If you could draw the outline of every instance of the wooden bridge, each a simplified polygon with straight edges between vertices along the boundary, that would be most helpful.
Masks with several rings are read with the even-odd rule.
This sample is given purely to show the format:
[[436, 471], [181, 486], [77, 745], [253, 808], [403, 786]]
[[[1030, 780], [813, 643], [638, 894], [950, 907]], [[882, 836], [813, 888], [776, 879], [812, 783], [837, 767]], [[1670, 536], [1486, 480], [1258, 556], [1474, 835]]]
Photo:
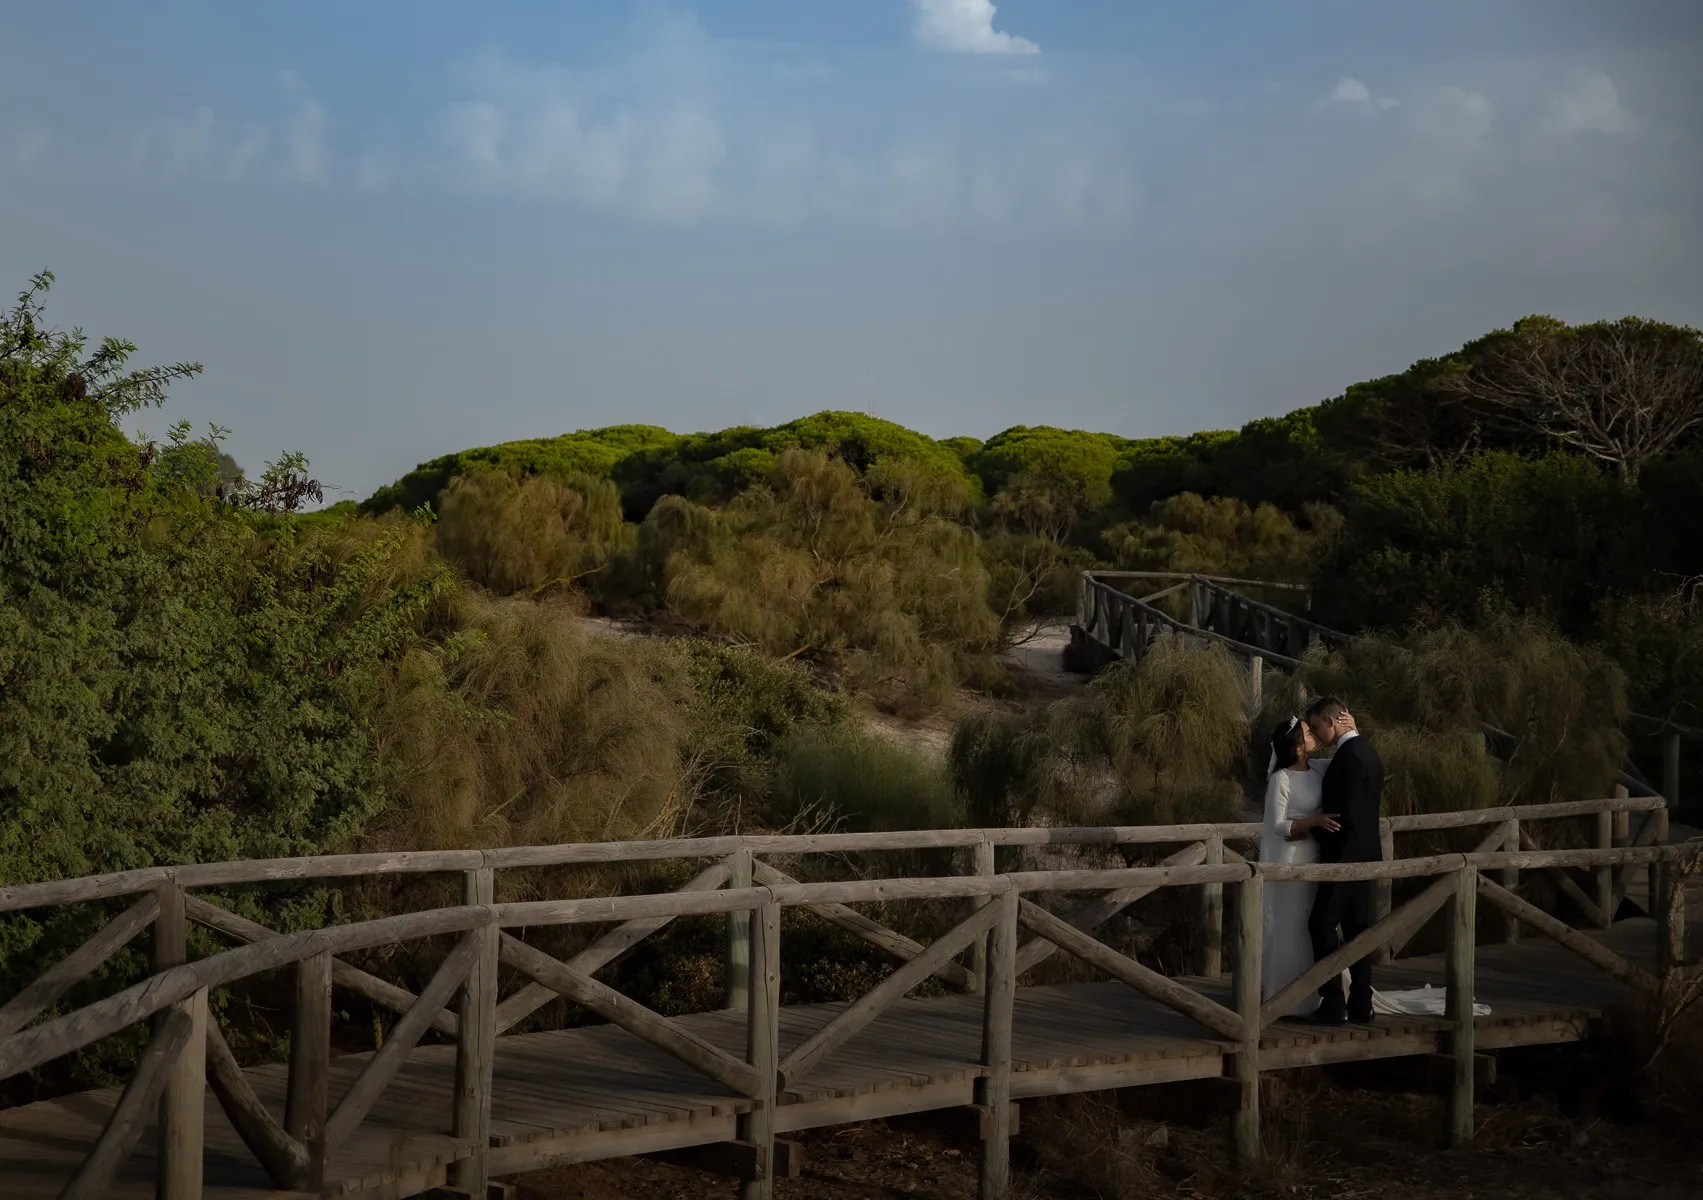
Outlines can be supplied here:
[[[1156, 637], [1168, 632], [1223, 646], [1247, 665], [1249, 702], [1256, 712], [1261, 705], [1264, 667], [1269, 664], [1291, 672], [1314, 646], [1332, 650], [1348, 647], [1356, 639], [1246, 593], [1252, 591], [1308, 597], [1306, 585], [1171, 572], [1090, 570], [1082, 572], [1076, 624], [1072, 628], [1072, 653], [1081, 664], [1091, 668], [1114, 659], [1137, 663]], [[1703, 730], [1662, 717], [1631, 713], [1631, 724], [1639, 734], [1661, 738], [1662, 784], [1659, 793], [1629, 760], [1615, 780], [1630, 796], [1666, 796], [1670, 809], [1679, 807], [1682, 744], [1703, 741]], [[1509, 733], [1486, 725], [1485, 732], [1494, 744], [1507, 745], [1515, 741]], [[1172, 597], [1186, 615], [1174, 615], [1159, 604]]]
[[[745, 1197], [767, 1197], [801, 1157], [784, 1135], [801, 1129], [944, 1108], [979, 1114], [983, 1200], [1004, 1196], [1019, 1099], [1191, 1079], [1219, 1081], [1241, 1155], [1259, 1155], [1261, 1072], [1351, 1060], [1432, 1055], [1442, 1068], [1451, 1139], [1472, 1138], [1474, 1083], [1495, 1049], [1584, 1039], [1631, 989], [1651, 990], [1684, 953], [1683, 905], [1671, 902], [1697, 854], [1669, 844], [1661, 799], [1622, 797], [1589, 802], [1405, 817], [1385, 821], [1386, 863], [1304, 866], [1251, 863], [1234, 849], [1258, 838], [1259, 824], [732, 837], [195, 865], [0, 888], [0, 912], [95, 904], [112, 915], [102, 929], [0, 1008], [0, 1080], [145, 1026], [148, 1042], [127, 1084], [0, 1111], [0, 1177], [10, 1198], [199, 1197], [502, 1195], [498, 1178], [557, 1163], [693, 1150], [695, 1164], [742, 1178]], [[1261, 976], [1262, 888], [1300, 879], [1377, 879], [1383, 888], [1379, 922], [1326, 961], [1266, 997]], [[667, 1018], [595, 979], [597, 972], [676, 918], [714, 914], [727, 919], [727, 1007]], [[448, 873], [460, 879], [463, 904], [280, 934], [205, 898], [306, 883]], [[891, 953], [897, 969], [856, 1001], [782, 1007], [779, 980], [789, 915], [803, 908]], [[1372, 1024], [1325, 1028], [1281, 1016], [1351, 960], [1397, 956], [1378, 975], [1381, 988], [1446, 986], [1445, 1016], [1383, 1016]], [[1169, 977], [1096, 938], [1095, 930], [1146, 896], [1185, 887], [1198, 904], [1199, 960], [1189, 977]], [[281, 971], [291, 1022], [288, 1063], [239, 1068], [209, 1002], [222, 988]], [[706, 864], [677, 892], [562, 899], [503, 900], [503, 879], [562, 879], [563, 868], [661, 860]], [[346, 989], [401, 1015], [374, 1052], [334, 1054], [332, 989]], [[428, 939], [447, 950], [418, 996], [338, 957]], [[144, 929], [150, 929], [152, 968], [127, 988], [66, 1011], [61, 999]], [[797, 881], [887, 850], [951, 861], [959, 873]], [[946, 905], [951, 928], [924, 945], [851, 906]], [[610, 927], [566, 962], [526, 942], [527, 933], [581, 923]], [[546, 1032], [509, 1032], [558, 996], [605, 1023]], [[1022, 986], [1025, 976], [1061, 949], [1099, 973], [1099, 981]], [[1532, 872], [1555, 877], [1584, 930], [1520, 896]], [[1479, 838], [1470, 852], [1397, 857], [1410, 836]], [[1404, 958], [1399, 953], [1435, 917], [1446, 927], [1444, 953]], [[237, 944], [191, 961], [192, 922]], [[1654, 916], [1611, 922], [1629, 890], [1654, 898]], [[932, 977], [947, 994], [908, 997]]]

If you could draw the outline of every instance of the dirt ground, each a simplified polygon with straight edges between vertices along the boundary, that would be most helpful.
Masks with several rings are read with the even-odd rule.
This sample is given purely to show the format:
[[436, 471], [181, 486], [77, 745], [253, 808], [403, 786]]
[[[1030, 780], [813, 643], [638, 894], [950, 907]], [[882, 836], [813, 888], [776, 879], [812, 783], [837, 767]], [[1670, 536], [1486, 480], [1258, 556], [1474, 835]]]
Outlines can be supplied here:
[[[1635, 1104], [1605, 1085], [1587, 1051], [1554, 1050], [1526, 1055], [1480, 1104], [1478, 1145], [1469, 1152], [1449, 1152], [1439, 1144], [1442, 1116], [1439, 1099], [1386, 1071], [1296, 1072], [1281, 1078], [1266, 1099], [1268, 1163], [1251, 1175], [1234, 1166], [1219, 1100], [1184, 1084], [1023, 1103], [1022, 1130], [1013, 1142], [1014, 1200], [1132, 1200], [1136, 1197], [1287, 1197], [1299, 1200], [1384, 1197], [1396, 1200], [1690, 1200], [1703, 1197], [1703, 1136], [1678, 1136], [1673, 1125], [1639, 1115]], [[804, 1132], [804, 1177], [776, 1183], [778, 1200], [974, 1200], [978, 1146], [965, 1123], [931, 1115]], [[618, 1160], [542, 1171], [516, 1180], [523, 1200], [736, 1200], [733, 1182], [646, 1160]]]

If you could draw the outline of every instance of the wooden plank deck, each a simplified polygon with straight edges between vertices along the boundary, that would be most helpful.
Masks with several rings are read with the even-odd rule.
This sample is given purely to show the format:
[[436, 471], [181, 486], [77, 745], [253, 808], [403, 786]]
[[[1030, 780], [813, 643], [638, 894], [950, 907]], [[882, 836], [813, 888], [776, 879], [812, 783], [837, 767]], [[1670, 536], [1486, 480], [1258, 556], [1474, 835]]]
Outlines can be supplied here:
[[[661, 1150], [733, 1139], [736, 1115], [750, 1103], [615, 1026], [598, 1026], [501, 1038], [496, 1052], [491, 1170], [500, 1176], [554, 1164]], [[1220, 1076], [1232, 1045], [1116, 982], [1019, 988], [1015, 1005], [1012, 1094], [1017, 1098]], [[812, 1071], [776, 1112], [780, 1132], [971, 1103], [981, 1036], [981, 998], [956, 996], [901, 1001]], [[447, 1134], [455, 1048], [443, 1045], [418, 1048], [354, 1138], [330, 1158], [326, 1195], [405, 1196], [443, 1183], [446, 1165], [468, 1149]], [[1480, 1050], [1581, 1040], [1625, 989], [1553, 943], [1535, 939], [1512, 946], [1480, 946], [1477, 962], [1478, 998], [1493, 1010], [1475, 1023]], [[53, 1197], [100, 1132], [119, 1092], [109, 1088], [0, 1112], [0, 1191], [19, 1200]], [[1332, 1030], [1288, 1020], [1272, 1026], [1263, 1040], [1262, 1067], [1272, 1069], [1436, 1052], [1446, 1021], [1405, 1015]], [[206, 1195], [212, 1200], [304, 1195], [273, 1190], [209, 1093], [207, 1104]], [[744, 1057], [744, 1016], [714, 1011], [680, 1019], [682, 1024], [731, 1054]], [[1429, 955], [1378, 968], [1377, 983], [1386, 990], [1444, 984], [1444, 959]], [[844, 1003], [789, 1007], [780, 1016], [783, 1055], [845, 1008]], [[153, 1139], [147, 1135], [110, 1194], [123, 1200], [153, 1197]], [[1648, 961], [1654, 930], [1649, 920], [1629, 920], [1598, 936], [1628, 957]], [[281, 1112], [287, 1072], [278, 1064], [247, 1072], [260, 1098]], [[366, 1055], [336, 1059], [331, 1091], [337, 1097], [353, 1081]], [[1228, 979], [1185, 981], [1221, 1002], [1228, 1001]]]

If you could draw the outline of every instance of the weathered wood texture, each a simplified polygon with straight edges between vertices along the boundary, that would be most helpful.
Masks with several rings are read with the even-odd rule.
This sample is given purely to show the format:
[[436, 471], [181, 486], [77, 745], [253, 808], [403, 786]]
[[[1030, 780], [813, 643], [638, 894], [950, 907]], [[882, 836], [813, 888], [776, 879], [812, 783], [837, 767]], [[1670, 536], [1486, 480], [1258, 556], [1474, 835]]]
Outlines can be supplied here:
[[[333, 959], [330, 966], [332, 984], [345, 988], [394, 1013], [406, 1013], [418, 998], [415, 994], [344, 962]], [[242, 942], [252, 944], [281, 936], [277, 931], [193, 896], [187, 896], [186, 913], [190, 920], [223, 933]], [[442, 1033], [456, 1037], [458, 1027], [456, 1014], [442, 1011], [433, 1020], [432, 1027]]]
[[[474, 1197], [484, 1196], [490, 1184], [487, 1152], [490, 1130], [492, 1094], [491, 1090], [498, 995], [499, 930], [493, 925], [468, 932], [466, 939], [474, 946], [472, 961], [462, 983], [455, 1069], [455, 1094], [452, 1109], [452, 1137], [472, 1143], [473, 1153], [451, 1165], [450, 1182]], [[491, 868], [479, 868], [463, 874], [463, 903], [469, 906], [489, 906], [495, 904], [495, 879]]]
[[983, 994], [980, 1066], [981, 1072], [975, 1095], [985, 1119], [979, 1175], [979, 1200], [1004, 1200], [1010, 1189], [1010, 1154], [1012, 1078], [1014, 1050], [1015, 954], [1021, 900], [1015, 890], [1001, 892], [990, 906], [996, 915], [987, 933], [989, 982]]
[[[736, 1117], [751, 1103], [613, 1025], [498, 1038], [494, 1071], [491, 1168], [498, 1176], [548, 1162], [568, 1162], [734, 1138]], [[1019, 988], [1012, 997], [1011, 1099], [1236, 1073], [1233, 1057], [1245, 1045], [1205, 1031], [1189, 1019], [1114, 982]], [[817, 1066], [775, 1109], [776, 1132], [978, 1102], [974, 1083], [981, 1075], [985, 995], [901, 1000]], [[1567, 951], [1535, 937], [1514, 946], [1483, 946], [1476, 965], [1477, 995], [1493, 1012], [1476, 1023], [1478, 1050], [1580, 1039], [1623, 993], [1623, 986]], [[355, 1134], [331, 1155], [326, 1175], [336, 1189], [376, 1198], [401, 1175], [443, 1168], [469, 1149], [429, 1130], [446, 1128], [453, 1092], [455, 1047], [418, 1046]], [[119, 1094], [114, 1090], [0, 1112], [0, 1174], [18, 1200], [51, 1200], [87, 1151]], [[1261, 1032], [1259, 1055], [1264, 1070], [1447, 1050], [1443, 1018], [1388, 1017], [1371, 1027], [1327, 1028], [1281, 1020]], [[215, 1104], [208, 1113], [208, 1195], [249, 1188], [255, 1200], [271, 1185]], [[745, 1057], [747, 1032], [743, 1015], [713, 1011], [677, 1019], [684, 1028], [730, 1055]], [[779, 1052], [789, 1052], [844, 1010], [845, 1004], [788, 1007], [779, 1013]], [[1379, 986], [1392, 989], [1446, 984], [1445, 960], [1435, 956], [1399, 960], [1379, 974]], [[1653, 924], [1639, 919], [1583, 935], [1622, 955], [1648, 954]], [[153, 1158], [145, 1142], [109, 1194], [117, 1200], [145, 1200], [153, 1195]], [[286, 1086], [281, 1065], [245, 1071], [261, 1101], [279, 1111]], [[333, 1091], [344, 1091], [372, 1055], [334, 1059]], [[1177, 979], [1218, 1003], [1234, 1007], [1227, 980]]]
[[97, 969], [153, 920], [159, 908], [158, 898], [153, 894], [147, 894], [109, 922], [74, 951], [49, 969], [0, 1008], [0, 1039], [21, 1029], [75, 985]]
[[236, 1133], [273, 1180], [285, 1187], [316, 1187], [311, 1176], [314, 1164], [306, 1146], [290, 1134], [257, 1096], [249, 1079], [242, 1071], [215, 1020], [209, 1020], [207, 1028], [207, 1068], [209, 1085]]
[[60, 1194], [62, 1200], [98, 1200], [109, 1193], [113, 1177], [132, 1153], [143, 1134], [150, 1110], [156, 1107], [168, 1083], [176, 1063], [194, 1033], [194, 1023], [189, 1012], [174, 1011], [155, 1028], [131, 1078], [107, 1120], [93, 1148]]
[[1447, 1015], [1451, 1028], [1448, 1036], [1452, 1065], [1452, 1076], [1446, 1109], [1449, 1141], [1455, 1147], [1470, 1145], [1475, 1133], [1474, 1097], [1475, 1071], [1476, 904], [1478, 892], [1478, 872], [1468, 864], [1457, 872], [1448, 901], [1449, 911], [1446, 988]]
[[1238, 1156], [1248, 1163], [1262, 1157], [1260, 1104], [1261, 980], [1263, 945], [1263, 880], [1256, 875], [1236, 886], [1237, 914], [1237, 944], [1231, 1002], [1241, 1026], [1233, 1067], [1239, 1089], [1237, 1109], [1233, 1119], [1233, 1139]]

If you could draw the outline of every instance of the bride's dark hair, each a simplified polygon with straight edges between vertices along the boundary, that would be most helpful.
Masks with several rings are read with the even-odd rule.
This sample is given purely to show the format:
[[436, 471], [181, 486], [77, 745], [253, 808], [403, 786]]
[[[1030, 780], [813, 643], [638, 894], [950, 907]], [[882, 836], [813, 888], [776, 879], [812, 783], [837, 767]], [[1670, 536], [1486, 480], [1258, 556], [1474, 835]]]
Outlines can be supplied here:
[[1291, 767], [1298, 763], [1304, 740], [1303, 725], [1297, 717], [1290, 717], [1287, 722], [1279, 725], [1272, 738], [1272, 748], [1275, 760], [1273, 772]]

